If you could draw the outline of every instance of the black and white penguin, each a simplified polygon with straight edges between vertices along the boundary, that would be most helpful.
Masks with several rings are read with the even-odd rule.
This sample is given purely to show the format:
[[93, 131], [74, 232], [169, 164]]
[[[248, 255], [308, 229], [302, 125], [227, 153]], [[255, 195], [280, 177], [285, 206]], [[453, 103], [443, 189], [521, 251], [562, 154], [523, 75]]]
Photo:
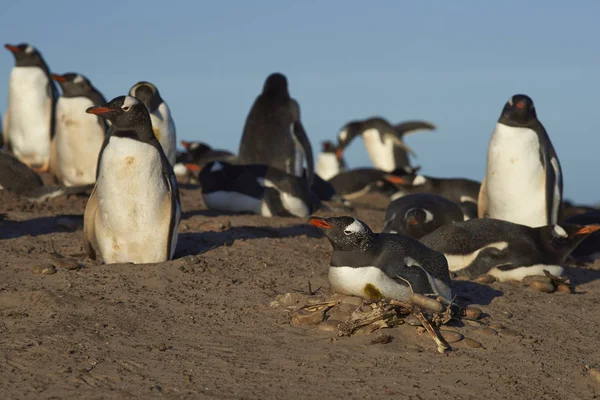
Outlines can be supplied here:
[[[200, 172], [198, 179], [202, 188], [202, 195], [205, 205], [210, 209], [228, 212], [248, 212], [267, 217], [276, 216], [289, 216], [306, 218], [320, 207], [320, 201], [313, 192], [308, 189], [307, 182], [303, 179], [266, 165], [234, 165], [223, 162], [216, 161], [206, 164]], [[188, 164], [188, 168], [197, 171], [201, 168], [194, 164]]]
[[190, 142], [186, 141], [181, 141], [182, 146], [186, 149], [186, 156], [182, 157], [185, 163], [192, 163], [200, 166], [213, 161], [223, 161], [231, 164], [237, 161], [236, 155], [229, 151], [225, 150], [216, 150], [207, 144], [202, 142], [194, 141]]
[[153, 132], [150, 115], [145, 105], [135, 97], [120, 96], [101, 106], [88, 108], [87, 112], [111, 120], [112, 126], [99, 154], [96, 184], [85, 208], [84, 221], [84, 249], [90, 258], [95, 259], [97, 250], [105, 263], [150, 263], [163, 262], [173, 258], [177, 242], [181, 210], [178, 187], [171, 165]]
[[525, 95], [518, 94], [511, 97], [506, 104], [497, 123], [488, 146], [486, 175], [482, 184], [478, 202], [479, 218], [487, 217], [504, 220], [533, 227], [555, 224], [561, 220], [561, 206], [563, 190], [562, 172], [560, 162], [544, 126], [538, 119], [535, 107], [531, 98]]
[[56, 106], [56, 131], [51, 143], [50, 170], [60, 183], [66, 186], [75, 186], [95, 183], [98, 156], [106, 135], [107, 125], [105, 119], [84, 112], [90, 107], [106, 104], [106, 99], [91, 83], [85, 76], [77, 73], [67, 73], [63, 75], [52, 74], [52, 78], [60, 84], [62, 91]]
[[444, 253], [450, 270], [456, 274], [474, 278], [482, 274], [490, 274], [500, 281], [513, 280], [521, 280], [528, 275], [543, 275], [545, 270], [556, 276], [560, 276], [564, 269], [562, 265], [567, 257], [586, 237], [600, 229], [600, 225], [585, 226], [568, 224], [552, 225], [534, 228], [497, 219], [485, 218], [487, 219], [477, 219], [441, 226], [435, 231], [421, 239], [422, 243], [435, 250]]
[[5, 116], [5, 136], [8, 146], [18, 159], [39, 173], [47, 171], [49, 167], [50, 151], [50, 143], [54, 134], [55, 108], [58, 95], [58, 90], [51, 78], [49, 69], [41, 54], [37, 49], [30, 45], [23, 43], [18, 45], [5, 44], [5, 48], [12, 52], [15, 58], [15, 65], [10, 74], [9, 87], [8, 106]]
[[388, 206], [385, 216], [385, 222], [382, 232], [403, 234], [413, 238], [418, 239], [432, 232], [443, 225], [464, 221], [464, 216], [462, 210], [457, 204], [439, 195], [423, 193], [416, 193], [404, 196], [391, 202]]
[[441, 253], [434, 251], [412, 238], [397, 234], [375, 233], [363, 222], [348, 216], [328, 218], [310, 217], [310, 223], [321, 229], [333, 247], [333, 254], [330, 262], [328, 279], [333, 292], [346, 295], [357, 296], [368, 300], [393, 299], [404, 301], [409, 301], [412, 293], [438, 296], [450, 302], [452, 298], [448, 266], [444, 257]]
[[156, 86], [150, 82], [140, 81], [133, 86], [129, 91], [129, 95], [138, 98], [147, 108], [150, 114], [151, 121], [154, 134], [163, 148], [166, 156], [172, 166], [176, 164], [176, 154], [177, 148], [175, 124], [169, 108], [167, 104], [162, 98]]
[[337, 195], [346, 200], [352, 200], [372, 192], [380, 192], [386, 195], [390, 195], [398, 191], [398, 187], [394, 185], [405, 182], [402, 177], [395, 174], [403, 171], [395, 171], [391, 173], [386, 172], [379, 169], [369, 168], [358, 168], [339, 173], [328, 181], [333, 187]]
[[[600, 259], [600, 232], [596, 232], [584, 239], [570, 255], [577, 259]], [[566, 223], [581, 225], [585, 225], [600, 224], [600, 210], [591, 210], [582, 214], [574, 215], [565, 219]]]
[[344, 149], [358, 136], [362, 136], [370, 159], [375, 168], [390, 172], [401, 168], [407, 173], [413, 172], [410, 162], [409, 153], [414, 155], [414, 152], [404, 143], [403, 139], [405, 135], [423, 130], [431, 130], [435, 129], [435, 125], [424, 121], [408, 121], [394, 126], [388, 121], [380, 117], [375, 117], [364, 120], [352, 121], [345, 125], [338, 133], [338, 147], [337, 154], [341, 159]]
[[323, 141], [321, 151], [317, 157], [316, 172], [323, 180], [328, 180], [338, 174], [347, 170], [347, 166], [343, 157], [338, 158], [337, 153], [337, 148], [331, 141]]
[[296, 100], [290, 97], [287, 79], [282, 73], [273, 73], [267, 78], [262, 92], [255, 101], [247, 117], [238, 153], [238, 163], [247, 165], [256, 164], [268, 165], [288, 173], [299, 177], [303, 176], [303, 165], [305, 161], [309, 184], [313, 184], [314, 164], [312, 148], [300, 119], [300, 107]]
[[481, 184], [473, 180], [462, 178], [438, 178], [422, 175], [407, 175], [394, 182], [399, 190], [391, 196], [392, 201], [409, 194], [420, 193], [424, 193], [438, 195], [447, 198], [460, 206], [466, 219], [477, 218], [477, 202]]

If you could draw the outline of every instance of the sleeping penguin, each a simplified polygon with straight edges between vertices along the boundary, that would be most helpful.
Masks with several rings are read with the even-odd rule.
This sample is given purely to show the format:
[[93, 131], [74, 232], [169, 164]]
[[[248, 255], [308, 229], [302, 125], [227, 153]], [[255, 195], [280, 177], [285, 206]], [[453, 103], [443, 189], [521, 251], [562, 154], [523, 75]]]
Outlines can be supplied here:
[[558, 223], [561, 219], [561, 206], [563, 190], [562, 172], [560, 162], [544, 126], [538, 119], [535, 107], [531, 98], [525, 95], [518, 94], [511, 97], [506, 104], [497, 123], [488, 146], [486, 175], [479, 194], [478, 213], [480, 218], [486, 217], [504, 220], [533, 227], [539, 227]]
[[105, 263], [154, 263], [167, 261], [173, 258], [177, 242], [181, 210], [178, 187], [172, 167], [153, 131], [149, 113], [145, 105], [136, 98], [129, 96], [120, 96], [101, 106], [88, 108], [87, 112], [111, 120], [112, 126], [98, 157], [97, 177], [95, 186], [86, 206], [84, 216], [84, 250], [90, 258], [95, 259], [98, 251]]

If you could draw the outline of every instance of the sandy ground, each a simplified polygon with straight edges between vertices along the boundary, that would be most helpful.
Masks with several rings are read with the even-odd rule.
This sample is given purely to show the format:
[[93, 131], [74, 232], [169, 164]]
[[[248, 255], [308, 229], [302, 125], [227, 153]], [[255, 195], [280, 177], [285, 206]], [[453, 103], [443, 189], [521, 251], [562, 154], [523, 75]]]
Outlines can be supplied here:
[[[485, 345], [477, 350], [457, 344], [451, 352], [441, 356], [431, 340], [407, 325], [384, 331], [394, 338], [389, 344], [372, 344], [372, 338], [383, 332], [334, 340], [331, 333], [290, 325], [287, 312], [269, 306], [278, 294], [317, 287], [327, 288], [327, 266], [331, 251], [328, 241], [302, 219], [266, 218], [249, 215], [221, 215], [204, 209], [198, 189], [181, 189], [183, 215], [175, 261], [151, 265], [103, 265], [84, 258], [82, 247], [82, 216], [87, 198], [77, 197], [55, 199], [43, 204], [29, 204], [2, 190], [0, 212], [7, 214], [0, 224], [0, 388], [3, 399], [124, 398], [317, 399], [376, 399], [387, 398], [428, 399], [588, 399], [600, 397], [600, 387], [587, 370], [600, 364], [600, 271], [592, 267], [567, 269], [577, 294], [547, 294], [509, 283], [486, 285], [455, 281], [455, 292], [507, 327], [490, 336], [473, 330], [469, 335]], [[322, 215], [352, 214], [378, 229], [382, 227], [385, 199], [371, 195], [353, 212], [334, 211]], [[53, 264], [58, 266], [55, 274], [47, 275], [32, 272]], [[69, 259], [59, 261], [54, 251]]]

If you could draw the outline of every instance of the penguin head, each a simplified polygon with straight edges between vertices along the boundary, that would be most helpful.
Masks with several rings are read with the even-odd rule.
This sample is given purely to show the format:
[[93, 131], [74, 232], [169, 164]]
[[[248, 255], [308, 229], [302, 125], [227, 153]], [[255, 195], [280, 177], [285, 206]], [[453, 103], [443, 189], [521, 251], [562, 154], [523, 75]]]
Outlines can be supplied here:
[[562, 258], [566, 258], [583, 240], [593, 233], [600, 230], [600, 225], [580, 225], [564, 223], [560, 225], [549, 225], [540, 228], [541, 241], [548, 252], [553, 254], [558, 255]]
[[537, 115], [533, 101], [529, 96], [521, 94], [516, 94], [509, 99], [505, 105], [499, 120], [499, 122], [507, 124], [510, 126], [527, 126], [533, 121], [537, 120]]
[[370, 228], [363, 222], [350, 216], [343, 216], [339, 217], [325, 218], [312, 217], [308, 220], [311, 224], [321, 229], [330, 242], [334, 250], [351, 251], [355, 251], [359, 250], [366, 251], [372, 244], [374, 240], [374, 234]]
[[100, 116], [110, 121], [114, 128], [113, 134], [117, 136], [124, 136], [139, 139], [137, 140], [148, 141], [154, 138], [150, 117], [147, 109], [145, 105], [135, 97], [127, 96], [120, 96], [103, 105], [91, 107], [86, 110], [87, 113]]
[[362, 121], [351, 121], [342, 127], [337, 136], [338, 144], [337, 150], [336, 154], [339, 160], [341, 160], [343, 153], [345, 149], [355, 138], [363, 133], [363, 129], [364, 125]]
[[263, 90], [262, 94], [269, 97], [289, 99], [288, 83], [286, 76], [281, 73], [274, 73], [268, 76], [264, 84]]
[[138, 98], [148, 109], [151, 113], [156, 111], [160, 105], [163, 101], [157, 88], [154, 84], [146, 81], [141, 81], [137, 83], [130, 89], [129, 94], [130, 96]]
[[12, 52], [15, 58], [15, 66], [22, 67], [33, 66], [37, 66], [41, 67], [45, 69], [46, 64], [40, 52], [34, 47], [26, 43], [22, 43], [17, 45], [5, 44], [5, 48]]
[[69, 72], [62, 75], [56, 74], [51, 75], [52, 79], [58, 82], [61, 87], [63, 97], [72, 97], [85, 96], [91, 92], [95, 90], [92, 85], [90, 81], [84, 76], [80, 74], [76, 73]]
[[196, 141], [193, 142], [181, 141], [181, 143], [190, 155], [193, 161], [197, 161], [205, 154], [212, 150], [210, 146], [204, 143]]
[[337, 148], [333, 142], [329, 141], [322, 141], [321, 144], [321, 149], [322, 153], [335, 153], [337, 152]]
[[419, 208], [410, 208], [405, 214], [404, 218], [407, 226], [416, 226], [431, 223], [434, 219], [433, 214], [429, 211], [425, 209]]

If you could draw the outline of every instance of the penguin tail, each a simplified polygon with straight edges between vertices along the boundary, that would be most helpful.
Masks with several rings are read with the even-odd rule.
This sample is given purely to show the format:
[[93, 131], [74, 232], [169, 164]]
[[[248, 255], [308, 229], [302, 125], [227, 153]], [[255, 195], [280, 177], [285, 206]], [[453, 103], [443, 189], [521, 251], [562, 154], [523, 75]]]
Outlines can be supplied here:
[[425, 130], [435, 130], [436, 126], [432, 123], [425, 121], [407, 121], [394, 125], [394, 128], [400, 137], [401, 137], [407, 134], [414, 133]]

